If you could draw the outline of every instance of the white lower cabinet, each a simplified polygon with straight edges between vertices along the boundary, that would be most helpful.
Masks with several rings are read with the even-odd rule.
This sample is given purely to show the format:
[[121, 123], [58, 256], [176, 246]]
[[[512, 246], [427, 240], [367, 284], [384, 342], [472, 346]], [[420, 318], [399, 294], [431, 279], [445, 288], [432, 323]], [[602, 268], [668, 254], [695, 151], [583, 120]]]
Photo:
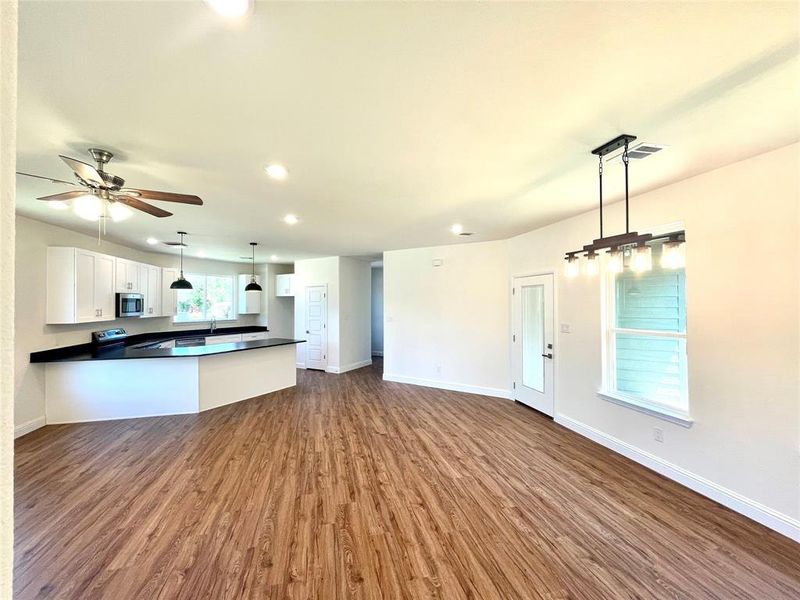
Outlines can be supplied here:
[[263, 340], [267, 339], [267, 332], [254, 332], [252, 333], [243, 333], [241, 337], [242, 337], [242, 341], [250, 341]]
[[47, 247], [46, 322], [50, 324], [66, 324], [115, 320], [115, 257], [73, 247]]
[[238, 342], [242, 341], [242, 334], [231, 334], [229, 335], [222, 335], [206, 336], [205, 341], [206, 345], [230, 343]]

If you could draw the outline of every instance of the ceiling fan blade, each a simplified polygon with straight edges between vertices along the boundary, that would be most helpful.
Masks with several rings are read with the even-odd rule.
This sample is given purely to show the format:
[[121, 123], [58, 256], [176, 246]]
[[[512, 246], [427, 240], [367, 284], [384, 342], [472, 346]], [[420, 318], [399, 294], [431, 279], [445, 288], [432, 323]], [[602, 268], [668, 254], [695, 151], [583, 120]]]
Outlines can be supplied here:
[[36, 175], [28, 173], [20, 172], [15, 172], [19, 175], [35, 178], [41, 179], [55, 183], [65, 184], [75, 186], [80, 184], [74, 182], [70, 182], [62, 180], [44, 176]]
[[198, 196], [159, 191], [138, 189], [134, 188], [123, 188], [121, 193], [140, 198], [152, 200], [156, 200], [196, 205], [202, 205], [203, 201]]
[[104, 186], [104, 181], [102, 177], [95, 167], [87, 163], [68, 157], [61, 155], [59, 155], [62, 160], [83, 180], [87, 182], [94, 183], [100, 186]]
[[87, 192], [82, 190], [71, 191], [37, 198], [38, 200], [49, 201], [64, 201], [76, 198], [82, 196], [87, 195]]
[[123, 195], [113, 195], [113, 199], [130, 207], [144, 212], [157, 217], [168, 217], [174, 214], [167, 211], [139, 200], [139, 199]]

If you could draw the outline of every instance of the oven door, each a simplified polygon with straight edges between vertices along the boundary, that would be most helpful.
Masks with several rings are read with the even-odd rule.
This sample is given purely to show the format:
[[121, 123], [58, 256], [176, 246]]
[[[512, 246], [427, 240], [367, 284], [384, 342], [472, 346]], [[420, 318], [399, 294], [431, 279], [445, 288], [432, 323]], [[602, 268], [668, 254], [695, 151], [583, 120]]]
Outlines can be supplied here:
[[139, 294], [117, 293], [117, 306], [116, 317], [131, 317], [142, 316], [144, 308], [143, 295]]

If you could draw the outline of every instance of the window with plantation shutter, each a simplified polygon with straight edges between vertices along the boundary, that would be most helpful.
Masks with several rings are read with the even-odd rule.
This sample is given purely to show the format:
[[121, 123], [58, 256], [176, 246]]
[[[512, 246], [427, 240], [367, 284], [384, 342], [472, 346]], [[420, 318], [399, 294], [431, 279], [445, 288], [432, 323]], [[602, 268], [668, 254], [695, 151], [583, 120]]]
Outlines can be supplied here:
[[640, 273], [635, 272], [627, 267], [620, 273], [608, 275], [604, 387], [604, 392], [617, 398], [667, 415], [688, 416], [688, 393], [686, 331], [685, 274], [684, 268], [670, 269], [660, 267], [661, 244], [652, 244], [652, 270]]

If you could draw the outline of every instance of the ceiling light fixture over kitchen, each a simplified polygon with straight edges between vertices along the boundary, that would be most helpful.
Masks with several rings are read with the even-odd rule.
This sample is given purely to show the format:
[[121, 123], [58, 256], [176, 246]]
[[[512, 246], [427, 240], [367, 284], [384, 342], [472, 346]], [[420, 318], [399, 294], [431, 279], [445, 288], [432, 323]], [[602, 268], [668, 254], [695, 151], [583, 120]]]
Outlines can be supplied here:
[[451, 233], [455, 234], [456, 235], [460, 235], [463, 231], [463, 226], [457, 223], [452, 225], [450, 229]]
[[297, 224], [299, 220], [298, 217], [292, 214], [287, 214], [283, 219], [286, 224], [292, 225]]
[[146, 241], [148, 245], [154, 245], [158, 244], [158, 240], [156, 238], [152, 237], [148, 237]]
[[244, 287], [245, 292], [262, 292], [262, 287], [256, 282], [254, 257], [255, 249], [257, 242], [250, 242], [252, 249], [252, 270], [251, 281]]
[[270, 256], [270, 260], [272, 261], [276, 261], [278, 260], [278, 256], [273, 254], [273, 255]]
[[192, 283], [185, 279], [183, 269], [183, 249], [186, 245], [183, 239], [187, 232], [179, 231], [177, 232], [180, 236], [180, 243], [178, 244], [180, 247], [180, 276], [170, 285], [170, 289], [189, 290], [193, 289]]
[[216, 12], [220, 15], [226, 18], [238, 18], [243, 16], [251, 10], [252, 4], [252, 0], [205, 0], [208, 5]]
[[265, 167], [265, 171], [270, 178], [277, 180], [285, 180], [288, 175], [288, 171], [286, 167], [280, 164], [270, 164]]
[[[577, 276], [580, 270], [580, 256], [583, 252], [586, 259], [585, 272], [591, 277], [599, 272], [600, 250], [606, 250], [606, 267], [610, 273], [619, 273], [626, 267], [625, 256], [629, 257], [628, 265], [633, 272], [642, 273], [652, 270], [652, 250], [649, 243], [659, 240], [666, 240], [663, 244], [661, 263], [662, 268], [681, 268], [684, 263], [681, 247], [685, 240], [685, 231], [676, 231], [660, 235], [645, 233], [631, 232], [629, 218], [629, 190], [628, 175], [629, 159], [628, 150], [630, 142], [635, 140], [636, 136], [623, 134], [592, 150], [592, 154], [597, 155], [599, 159], [599, 223], [600, 237], [580, 250], [571, 251], [566, 253], [565, 275], [570, 278]], [[625, 193], [625, 233], [604, 238], [603, 219], [603, 157], [623, 147], [622, 158], [624, 169]]]

